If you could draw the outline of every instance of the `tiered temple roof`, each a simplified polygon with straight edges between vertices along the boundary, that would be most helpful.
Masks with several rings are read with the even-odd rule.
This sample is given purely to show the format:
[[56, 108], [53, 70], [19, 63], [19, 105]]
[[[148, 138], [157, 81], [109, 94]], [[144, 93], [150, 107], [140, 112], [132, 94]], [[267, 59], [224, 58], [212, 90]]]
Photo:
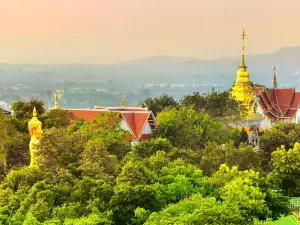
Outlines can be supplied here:
[[130, 141], [134, 139], [141, 141], [148, 139], [149, 135], [142, 132], [147, 122], [149, 123], [151, 130], [156, 129], [158, 125], [156, 120], [152, 112], [145, 108], [137, 107], [101, 107], [95, 106], [95, 109], [68, 109], [68, 111], [72, 113], [76, 118], [80, 118], [84, 119], [89, 122], [96, 118], [100, 113], [104, 114], [108, 112], [113, 112], [115, 113], [124, 120], [130, 130], [131, 136], [126, 138]]
[[262, 90], [263, 89], [256, 90], [256, 91], [258, 98], [258, 102], [262, 110], [263, 114], [272, 120], [285, 119], [291, 119], [296, 113], [298, 109], [298, 107], [300, 103], [300, 94], [299, 92], [295, 92], [295, 88], [275, 88], [269, 89], [267, 88]]

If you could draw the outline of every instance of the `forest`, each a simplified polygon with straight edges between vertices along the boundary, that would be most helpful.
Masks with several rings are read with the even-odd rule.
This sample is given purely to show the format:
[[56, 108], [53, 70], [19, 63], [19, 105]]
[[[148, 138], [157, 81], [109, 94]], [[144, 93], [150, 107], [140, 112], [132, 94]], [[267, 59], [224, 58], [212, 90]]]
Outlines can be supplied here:
[[[171, 224], [182, 225], [186, 224], [197, 225], [213, 224], [270, 225], [279, 218], [290, 214], [289, 197], [300, 196], [300, 128], [298, 124], [277, 122], [271, 129], [260, 132], [260, 148], [258, 152], [248, 142], [248, 135], [244, 129], [240, 130], [230, 126], [231, 121], [242, 120], [239, 105], [226, 91], [201, 95], [196, 92], [178, 101], [169, 96], [146, 99], [141, 105], [150, 109], [156, 116], [159, 126], [154, 132], [150, 140], [132, 146], [125, 138], [127, 131], [120, 129], [118, 121], [112, 120], [110, 114], [99, 116], [90, 123], [73, 117], [65, 110], [59, 108], [46, 113], [44, 103], [36, 98], [26, 102], [17, 102], [12, 105], [14, 115], [8, 118], [0, 113], [0, 225], [7, 225], [142, 225], [164, 225]], [[35, 105], [39, 119], [43, 124], [43, 131], [36, 158], [38, 166], [28, 167], [30, 158], [28, 145], [30, 140], [27, 125], [32, 116], [32, 110]]]

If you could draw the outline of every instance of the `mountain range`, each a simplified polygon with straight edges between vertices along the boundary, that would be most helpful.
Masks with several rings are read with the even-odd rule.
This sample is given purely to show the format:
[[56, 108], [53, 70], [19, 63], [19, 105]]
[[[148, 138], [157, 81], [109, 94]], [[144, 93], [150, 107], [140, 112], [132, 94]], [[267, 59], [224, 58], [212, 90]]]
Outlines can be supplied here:
[[[58, 65], [38, 65], [16, 64], [0, 64], [0, 84], [27, 83], [31, 83], [40, 82], [44, 84], [53, 84], [66, 80], [72, 82], [84, 83], [88, 82], [92, 83], [110, 80], [132, 86], [139, 86], [147, 84], [209, 84], [222, 85], [226, 87], [230, 87], [234, 81], [236, 72], [240, 61], [240, 57], [224, 58], [209, 60], [203, 60], [192, 57], [153, 56], [130, 61], [107, 65], [78, 64]], [[255, 83], [264, 84], [269, 87], [272, 83], [273, 67], [276, 66], [277, 78], [279, 87], [283, 87], [300, 86], [300, 46], [284, 47], [273, 53], [249, 55], [245, 56], [246, 62], [250, 75], [250, 79]]]
[[[165, 56], [154, 56], [117, 64], [117, 66], [134, 69], [135, 68], [152, 70], [152, 73], [167, 74], [173, 74], [173, 78], [168, 81], [166, 79], [164, 82], [172, 83], [172, 81], [176, 83], [185, 81], [186, 82], [192, 83], [194, 79], [198, 83], [224, 84], [226, 86], [231, 86], [235, 79], [235, 75], [239, 65], [241, 57], [223, 58], [208, 60], [203, 60], [195, 58], [185, 58]], [[267, 86], [271, 86], [274, 67], [276, 67], [278, 85], [282, 87], [291, 86], [300, 86], [300, 46], [295, 46], [293, 47], [284, 47], [273, 53], [264, 54], [246, 55], [245, 58], [251, 80], [255, 83], [264, 84]]]

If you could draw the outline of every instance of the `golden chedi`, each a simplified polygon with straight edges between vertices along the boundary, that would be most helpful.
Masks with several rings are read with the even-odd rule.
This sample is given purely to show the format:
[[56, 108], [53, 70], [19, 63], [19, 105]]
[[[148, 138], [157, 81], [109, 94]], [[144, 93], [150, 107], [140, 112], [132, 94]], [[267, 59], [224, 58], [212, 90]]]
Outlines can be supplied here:
[[33, 112], [33, 116], [31, 120], [30, 120], [28, 124], [28, 128], [31, 138], [29, 146], [30, 152], [30, 166], [32, 166], [36, 165], [36, 161], [35, 156], [40, 139], [42, 131], [42, 125], [41, 121], [38, 120], [37, 116], [37, 112], [35, 107], [34, 106]]
[[249, 74], [245, 63], [244, 48], [244, 41], [245, 33], [243, 28], [242, 35], [242, 57], [240, 65], [236, 75], [236, 80], [233, 87], [232, 88], [232, 96], [238, 101], [239, 101], [246, 115], [250, 116], [249, 115], [253, 114], [253, 104], [254, 100], [253, 91], [250, 83]]

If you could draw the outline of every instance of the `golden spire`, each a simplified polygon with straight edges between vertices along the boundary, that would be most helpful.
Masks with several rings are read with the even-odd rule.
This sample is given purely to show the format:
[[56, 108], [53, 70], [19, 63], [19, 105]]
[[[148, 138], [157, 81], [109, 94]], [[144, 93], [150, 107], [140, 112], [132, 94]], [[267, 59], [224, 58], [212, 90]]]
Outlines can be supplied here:
[[276, 69], [274, 65], [273, 81], [272, 84], [273, 89], [276, 89], [277, 87], [277, 82]]
[[37, 117], [37, 113], [36, 108], [34, 105], [33, 112], [33, 117]]
[[125, 99], [126, 98], [122, 97], [121, 106], [123, 109], [125, 106]]
[[242, 34], [242, 57], [241, 62], [239, 68], [246, 70], [245, 69], [247, 68], [245, 64], [245, 60], [244, 47], [244, 42], [245, 32], [243, 27]]

